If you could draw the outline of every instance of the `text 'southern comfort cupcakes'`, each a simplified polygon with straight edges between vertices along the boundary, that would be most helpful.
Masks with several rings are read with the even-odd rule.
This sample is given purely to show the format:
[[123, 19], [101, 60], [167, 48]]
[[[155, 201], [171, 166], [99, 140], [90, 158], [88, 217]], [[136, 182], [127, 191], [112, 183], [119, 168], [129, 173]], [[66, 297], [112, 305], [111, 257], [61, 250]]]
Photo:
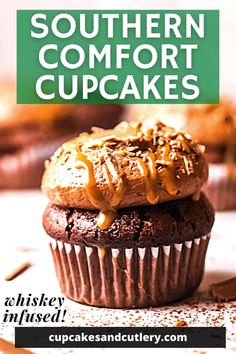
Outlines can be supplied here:
[[225, 210], [236, 209], [236, 106], [231, 102], [223, 99], [220, 104], [196, 105], [132, 105], [128, 115], [131, 120], [138, 116], [142, 116], [143, 119], [148, 119], [153, 116], [159, 116], [162, 122], [174, 127], [176, 129], [182, 129], [190, 134], [195, 139], [206, 146], [205, 156], [209, 164], [209, 178], [207, 183], [203, 189], [215, 209], [220, 211]]
[[202, 278], [206, 251], [214, 218], [213, 208], [200, 189], [207, 180], [208, 170], [203, 154], [203, 147], [193, 142], [189, 136], [170, 128], [155, 120], [151, 120], [140, 123], [122, 123], [112, 130], [98, 129], [89, 135], [85, 133], [61, 146], [47, 163], [42, 183], [42, 191], [51, 199], [43, 218], [43, 224], [49, 238], [57, 276], [63, 293], [73, 300], [89, 305], [118, 308], [126, 308], [156, 306], [179, 300], [188, 296], [196, 289]]
[[100, 125], [105, 128], [111, 128], [119, 122], [120, 116], [123, 109], [120, 105], [78, 105], [48, 104], [16, 104], [15, 82], [9, 81], [0, 82], [0, 189], [31, 188], [40, 187], [41, 180], [44, 169], [44, 161], [49, 158], [62, 143], [77, 135], [84, 130], [89, 131], [92, 125]]

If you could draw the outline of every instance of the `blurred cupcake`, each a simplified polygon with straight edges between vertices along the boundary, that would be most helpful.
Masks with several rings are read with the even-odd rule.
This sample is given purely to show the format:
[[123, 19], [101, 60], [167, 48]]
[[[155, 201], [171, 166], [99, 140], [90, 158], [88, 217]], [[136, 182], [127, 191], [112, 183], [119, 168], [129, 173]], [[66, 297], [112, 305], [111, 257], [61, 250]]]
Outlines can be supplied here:
[[122, 123], [112, 130], [99, 130], [90, 135], [85, 133], [61, 146], [47, 164], [42, 183], [42, 190], [48, 196], [50, 202], [43, 216], [43, 225], [49, 237], [56, 273], [63, 293], [71, 299], [89, 305], [119, 308], [126, 308], [156, 306], [179, 300], [188, 296], [196, 289], [202, 277], [206, 252], [214, 216], [212, 207], [200, 189], [207, 179], [207, 165], [203, 156], [201, 146], [197, 145], [188, 137], [157, 121], [146, 121], [142, 123]]
[[44, 168], [44, 161], [49, 158], [56, 149], [65, 141], [77, 135], [82, 131], [89, 131], [92, 125], [97, 125], [107, 128], [112, 128], [119, 120], [122, 111], [122, 107], [117, 105], [64, 105], [60, 104], [54, 105], [49, 104], [41, 105], [31, 104], [33, 105], [16, 105], [15, 86], [14, 82], [6, 81], [0, 84], [0, 185], [0, 189], [7, 188], [26, 188], [39, 187]]
[[205, 155], [209, 163], [209, 178], [207, 183], [203, 188], [216, 210], [227, 210], [236, 208], [236, 107], [231, 103], [223, 100], [220, 104], [202, 105], [135, 105], [130, 107], [129, 116], [132, 120], [141, 115], [143, 119], [147, 119], [153, 116], [161, 117], [161, 121], [177, 129], [182, 129], [188, 133], [196, 140], [205, 145], [206, 149]]

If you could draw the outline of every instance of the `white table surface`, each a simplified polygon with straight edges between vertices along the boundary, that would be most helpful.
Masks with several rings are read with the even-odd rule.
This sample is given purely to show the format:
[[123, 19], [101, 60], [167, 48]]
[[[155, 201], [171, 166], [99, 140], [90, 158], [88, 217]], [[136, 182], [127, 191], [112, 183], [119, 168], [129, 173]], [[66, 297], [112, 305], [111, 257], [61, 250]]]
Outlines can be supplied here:
[[[236, 353], [236, 301], [222, 304], [222, 306], [212, 301], [207, 291], [210, 284], [236, 275], [236, 212], [216, 213], [216, 219], [207, 255], [205, 273], [203, 280], [197, 292], [190, 298], [180, 303], [165, 307], [157, 308], [133, 310], [123, 310], [103, 309], [81, 305], [66, 299], [63, 309], [67, 309], [66, 319], [66, 326], [175, 326], [178, 320], [184, 320], [188, 326], [227, 326], [227, 350], [221, 349], [164, 349], [148, 349], [154, 353], [191, 353]], [[0, 250], [0, 314], [1, 318], [0, 329], [0, 337], [13, 341], [14, 333], [13, 325], [8, 323], [2, 323], [3, 314], [6, 309], [4, 305], [4, 298], [21, 293], [26, 297], [30, 292], [35, 296], [45, 292], [49, 296], [62, 296], [56, 279], [46, 237], [41, 225], [42, 212], [48, 200], [38, 191], [29, 191], [25, 192], [0, 192], [0, 236], [2, 240]], [[120, 349], [36, 349], [31, 351], [37, 353], [76, 353], [113, 352], [118, 354]], [[34, 265], [14, 280], [6, 282], [3, 276], [15, 265], [23, 260], [32, 261]], [[137, 353], [143, 353], [143, 349], [128, 349]], [[31, 250], [26, 252], [25, 247]]]

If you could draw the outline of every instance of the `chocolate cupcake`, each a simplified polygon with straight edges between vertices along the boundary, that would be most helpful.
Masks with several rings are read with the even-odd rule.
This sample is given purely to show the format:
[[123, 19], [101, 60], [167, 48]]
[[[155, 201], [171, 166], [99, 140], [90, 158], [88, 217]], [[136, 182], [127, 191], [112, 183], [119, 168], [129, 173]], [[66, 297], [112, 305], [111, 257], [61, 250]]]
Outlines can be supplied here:
[[43, 225], [49, 237], [56, 273], [63, 293], [71, 299], [89, 305], [119, 308], [158, 306], [179, 300], [190, 295], [197, 287], [203, 274], [205, 255], [214, 218], [214, 212], [206, 197], [199, 191], [207, 178], [207, 166], [202, 153], [202, 147], [194, 143], [189, 137], [170, 128], [157, 121], [146, 121], [142, 123], [122, 123], [112, 130], [99, 130], [90, 135], [85, 133], [63, 145], [54, 155], [47, 164], [42, 183], [42, 191], [51, 199], [43, 218]]
[[8, 81], [0, 83], [0, 90], [0, 189], [7, 188], [28, 188], [39, 187], [44, 168], [44, 161], [49, 158], [62, 143], [75, 136], [82, 131], [89, 131], [92, 125], [97, 125], [107, 128], [111, 128], [117, 123], [122, 112], [122, 107], [117, 105], [64, 105], [60, 104], [54, 105], [17, 105], [15, 95], [15, 83]]
[[236, 207], [236, 110], [234, 105], [225, 99], [220, 104], [204, 105], [148, 105], [132, 106], [129, 112], [129, 117], [132, 119], [138, 115], [143, 117], [143, 119], [147, 119], [153, 116], [161, 116], [161, 121], [177, 129], [182, 129], [190, 134], [195, 139], [206, 146], [206, 158], [209, 164], [209, 178], [207, 183], [203, 189], [206, 193], [214, 207], [217, 211], [235, 209]]

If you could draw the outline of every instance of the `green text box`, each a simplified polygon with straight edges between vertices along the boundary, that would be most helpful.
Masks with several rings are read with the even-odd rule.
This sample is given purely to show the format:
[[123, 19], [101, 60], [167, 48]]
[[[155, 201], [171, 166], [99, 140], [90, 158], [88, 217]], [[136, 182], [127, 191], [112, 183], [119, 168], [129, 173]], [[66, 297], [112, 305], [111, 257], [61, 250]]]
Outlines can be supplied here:
[[[219, 10], [150, 10], [146, 11], [134, 10], [121, 10], [117, 11], [109, 10], [72, 10], [68, 11], [50, 10], [18, 10], [17, 15], [17, 103], [135, 103], [219, 103]], [[98, 82], [106, 75], [117, 75], [119, 80], [108, 82], [106, 86], [107, 90], [110, 94], [118, 92], [120, 94], [127, 76], [132, 74], [140, 94], [140, 99], [136, 99], [133, 95], [128, 95], [123, 99], [117, 98], [109, 100], [101, 96], [99, 89], [89, 95], [87, 100], [82, 98], [82, 79], [84, 75], [92, 75], [97, 78]], [[129, 44], [132, 53], [138, 45], [148, 44], [156, 48], [158, 55], [157, 65], [148, 69], [141, 69], [136, 66], [131, 57], [125, 60], [122, 69], [116, 69], [115, 64], [115, 53], [117, 44]], [[141, 31], [141, 38], [135, 38], [135, 32], [130, 30], [128, 38], [122, 38], [122, 24], [121, 17], [123, 13], [128, 14], [129, 21], [134, 20], [136, 14], [140, 14], [142, 28], [146, 28], [146, 13], [160, 14], [158, 32], [162, 34], [160, 38], [146, 38], [145, 31]], [[79, 17], [81, 13], [86, 15], [86, 24], [88, 30], [92, 29], [93, 20], [93, 14], [120, 14], [120, 19], [114, 22], [114, 38], [107, 38], [107, 28], [103, 21], [99, 29], [99, 33], [95, 38], [89, 39], [82, 37], [79, 30]], [[60, 63], [60, 52], [67, 44], [79, 44], [85, 51], [85, 62], [79, 69], [67, 69]], [[69, 38], [60, 39], [55, 36], [50, 28], [53, 18], [60, 13], [67, 13], [75, 18], [77, 26], [75, 33]], [[95, 44], [99, 51], [107, 44], [111, 44], [111, 68], [105, 68], [104, 62], [97, 63], [94, 69], [89, 68], [88, 53], [90, 44]], [[192, 38], [186, 38], [185, 34], [187, 13], [197, 20], [199, 14], [204, 14], [205, 22], [205, 37], [201, 38], [193, 31]], [[180, 53], [176, 58], [179, 68], [161, 68], [161, 47], [164, 43], [176, 46]], [[182, 97], [182, 79], [187, 75], [194, 75], [198, 77], [199, 96], [193, 100], [187, 100]], [[31, 32], [32, 28], [31, 19], [35, 13], [45, 14], [47, 18], [45, 22], [49, 28], [49, 34], [44, 38], [31, 38]], [[182, 38], [177, 38], [173, 35], [169, 38], [164, 38], [165, 14], [172, 13], [180, 15], [181, 21], [179, 28]], [[76, 97], [70, 100], [63, 99], [58, 93], [58, 75], [64, 75], [67, 89], [70, 93], [72, 75], [78, 75], [78, 93]], [[59, 52], [51, 51], [45, 56], [50, 63], [58, 60], [58, 67], [54, 69], [46, 69], [39, 64], [39, 51], [45, 44], [56, 44]], [[145, 100], [144, 96], [145, 88], [143, 82], [143, 75], [148, 75], [150, 79], [156, 75], [160, 75], [157, 86], [161, 99], [156, 99], [152, 93]], [[35, 87], [38, 78], [44, 75], [51, 75], [55, 76], [55, 82], [45, 82], [43, 89], [45, 93], [55, 93], [55, 98], [48, 100], [44, 100], [37, 95]], [[178, 99], [172, 99], [164, 98], [165, 75], [178, 75], [177, 87], [173, 92], [178, 94]], [[198, 48], [193, 54], [193, 67], [186, 70], [184, 51], [179, 50], [182, 44], [197, 44]], [[68, 30], [68, 21], [60, 21], [60, 30], [64, 31]], [[73, 51], [68, 53], [69, 62], [75, 62], [77, 58]], [[151, 59], [143, 53], [140, 57], [143, 62]]]

